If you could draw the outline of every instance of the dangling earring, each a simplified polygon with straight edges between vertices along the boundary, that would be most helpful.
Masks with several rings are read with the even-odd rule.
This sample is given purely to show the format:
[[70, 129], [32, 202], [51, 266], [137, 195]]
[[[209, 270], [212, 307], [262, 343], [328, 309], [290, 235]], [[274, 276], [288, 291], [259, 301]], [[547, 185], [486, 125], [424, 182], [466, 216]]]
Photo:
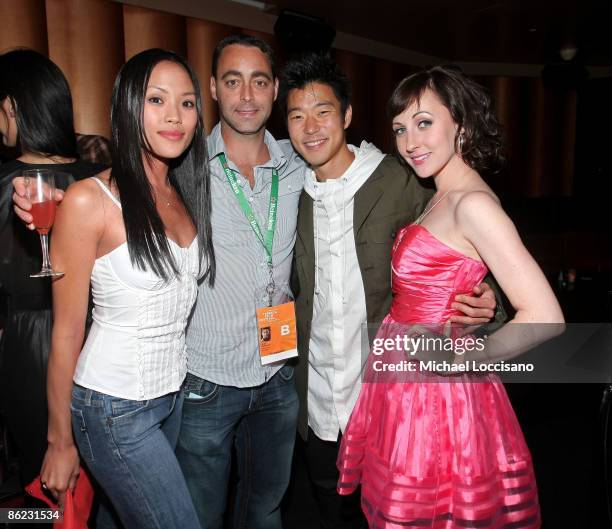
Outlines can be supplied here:
[[465, 140], [464, 133], [462, 132], [460, 132], [458, 139], [458, 146], [459, 154], [462, 154], [464, 142]]

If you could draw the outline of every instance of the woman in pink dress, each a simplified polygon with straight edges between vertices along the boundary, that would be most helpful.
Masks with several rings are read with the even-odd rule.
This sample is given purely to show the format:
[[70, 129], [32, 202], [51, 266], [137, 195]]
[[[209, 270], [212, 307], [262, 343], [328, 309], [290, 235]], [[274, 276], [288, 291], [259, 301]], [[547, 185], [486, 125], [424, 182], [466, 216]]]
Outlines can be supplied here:
[[481, 87], [453, 68], [435, 67], [403, 79], [394, 92], [388, 105], [398, 153], [420, 178], [433, 178], [437, 191], [419, 219], [399, 232], [393, 251], [392, 270], [393, 304], [379, 331], [375, 345], [396, 337], [400, 328], [419, 335], [423, 325], [445, 329], [450, 340], [459, 336], [446, 325], [457, 311], [451, 307], [456, 294], [470, 291], [490, 270], [517, 312], [513, 320], [486, 341], [486, 347], [474, 347], [463, 354], [456, 348], [444, 365], [453, 367], [453, 376], [423, 371], [407, 374], [383, 372], [385, 363], [408, 359], [415, 366], [424, 364], [400, 350], [373, 351], [365, 373], [362, 391], [343, 437], [338, 463], [340, 474], [338, 492], [347, 495], [362, 485], [362, 506], [371, 528], [427, 528], [532, 529], [540, 527], [540, 510], [530, 454], [503, 385], [495, 374], [459, 371], [474, 362], [497, 362], [514, 356], [563, 330], [563, 315], [545, 276], [526, 249], [495, 194], [479, 175], [495, 171], [501, 164], [500, 128], [488, 96]]

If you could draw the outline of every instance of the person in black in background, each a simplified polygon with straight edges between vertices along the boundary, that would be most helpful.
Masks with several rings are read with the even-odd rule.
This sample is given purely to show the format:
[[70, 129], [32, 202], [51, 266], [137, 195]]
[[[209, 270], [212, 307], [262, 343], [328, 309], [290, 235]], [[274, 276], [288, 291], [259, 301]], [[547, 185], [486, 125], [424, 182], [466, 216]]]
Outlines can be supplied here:
[[56, 186], [64, 190], [72, 181], [91, 176], [103, 170], [106, 166], [79, 161], [73, 121], [72, 100], [68, 83], [60, 69], [49, 59], [31, 50], [19, 49], [0, 55], [0, 136], [4, 147], [19, 149], [19, 158], [0, 164], [0, 304], [6, 307], [5, 321], [0, 323], [4, 330], [0, 343], [0, 409], [4, 422], [18, 450], [22, 484], [30, 482], [39, 472], [47, 444], [46, 368], [50, 342], [51, 320], [51, 283], [49, 279], [31, 279], [28, 275], [40, 269], [41, 253], [38, 237], [26, 228], [13, 212], [12, 195], [12, 179], [27, 169], [45, 168], [61, 172], [64, 176], [56, 177]]

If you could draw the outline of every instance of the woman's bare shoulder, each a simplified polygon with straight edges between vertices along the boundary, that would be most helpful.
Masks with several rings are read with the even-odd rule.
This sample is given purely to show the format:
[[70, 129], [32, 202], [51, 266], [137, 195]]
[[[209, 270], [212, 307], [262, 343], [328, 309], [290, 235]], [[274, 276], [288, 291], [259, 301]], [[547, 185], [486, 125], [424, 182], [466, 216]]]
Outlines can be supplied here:
[[96, 216], [97, 211], [102, 213], [103, 205], [105, 194], [100, 185], [95, 179], [100, 180], [104, 185], [108, 186], [110, 170], [105, 170], [93, 177], [80, 180], [71, 184], [67, 189], [60, 205], [63, 210], [73, 210], [76, 212], [87, 214], [88, 216]]
[[104, 193], [100, 186], [100, 182], [109, 189], [110, 187], [110, 169], [106, 169], [92, 177], [87, 178], [74, 182], [67, 188], [64, 200], [70, 197], [74, 198], [79, 198], [84, 200], [93, 198], [97, 196], [101, 193]]
[[456, 200], [455, 213], [457, 217], [476, 217], [480, 215], [494, 211], [502, 211], [501, 204], [499, 199], [492, 190], [483, 187], [470, 190], [463, 192]]

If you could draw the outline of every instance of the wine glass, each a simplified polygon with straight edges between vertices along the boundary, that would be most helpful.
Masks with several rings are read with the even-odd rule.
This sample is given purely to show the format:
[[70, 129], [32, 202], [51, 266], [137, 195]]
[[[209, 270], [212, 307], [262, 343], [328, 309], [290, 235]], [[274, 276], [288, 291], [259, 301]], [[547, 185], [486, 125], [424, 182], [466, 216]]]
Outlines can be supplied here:
[[29, 275], [33, 278], [44, 277], [58, 277], [63, 275], [63, 272], [54, 271], [51, 266], [49, 255], [48, 238], [48, 233], [52, 226], [54, 221], [56, 209], [56, 203], [54, 199], [55, 183], [54, 172], [46, 169], [32, 169], [23, 171], [24, 182], [26, 187], [26, 197], [32, 204], [30, 212], [33, 218], [33, 223], [40, 236], [43, 257], [42, 268], [38, 273]]

